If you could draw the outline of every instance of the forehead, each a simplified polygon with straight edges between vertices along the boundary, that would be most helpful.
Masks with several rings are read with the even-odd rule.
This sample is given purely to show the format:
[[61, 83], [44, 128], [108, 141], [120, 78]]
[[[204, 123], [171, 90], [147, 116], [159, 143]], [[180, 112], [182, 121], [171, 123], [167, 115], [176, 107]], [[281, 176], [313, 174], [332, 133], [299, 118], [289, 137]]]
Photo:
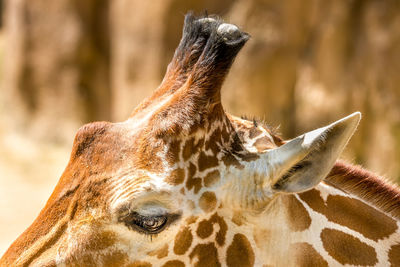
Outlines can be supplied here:
[[164, 177], [157, 177], [154, 175], [150, 176], [136, 173], [131, 175], [125, 175], [121, 177], [113, 177], [113, 181], [109, 190], [110, 199], [109, 204], [111, 211], [115, 211], [119, 214], [132, 211], [136, 211], [157, 209], [174, 210], [178, 209], [176, 202], [177, 199], [171, 190], [172, 187], [164, 182], [163, 183]]
[[221, 150], [229, 147], [229, 151], [234, 153], [240, 150], [255, 153], [264, 151], [280, 145], [281, 139], [274, 134], [271, 130], [263, 124], [255, 121], [251, 121], [228, 115], [225, 122], [216, 121], [205, 126], [197, 125], [186, 133], [170, 134], [163, 136], [152, 133], [146, 126], [145, 122], [139, 124], [133, 119], [120, 123], [95, 122], [83, 126], [76, 135], [71, 155], [71, 161], [77, 161], [94, 171], [101, 168], [103, 172], [118, 172], [124, 169], [138, 169], [153, 172], [162, 172], [166, 163], [172, 165], [179, 161], [186, 161], [194, 154], [202, 150], [208, 152], [204, 160], [198, 159], [200, 167], [205, 163], [210, 163], [210, 157], [215, 156]]
[[256, 158], [257, 154], [280, 145], [276, 142], [277, 138], [269, 129], [260, 123], [228, 115], [225, 122], [208, 123], [205, 127], [197, 125], [195, 129], [185, 134], [181, 133], [162, 136], [152, 134], [146, 127], [144, 123], [138, 124], [132, 119], [122, 123], [114, 123], [98, 122], [85, 125], [78, 132], [76, 136], [70, 162], [74, 175], [82, 174], [82, 180], [88, 177], [99, 178], [109, 178], [105, 184], [112, 195], [125, 195], [130, 197], [134, 194], [167, 191], [171, 190], [172, 186], [185, 187], [181, 190], [188, 190], [197, 193], [202, 186], [212, 185], [220, 176], [219, 168], [231, 165], [240, 167], [240, 160], [248, 161]]

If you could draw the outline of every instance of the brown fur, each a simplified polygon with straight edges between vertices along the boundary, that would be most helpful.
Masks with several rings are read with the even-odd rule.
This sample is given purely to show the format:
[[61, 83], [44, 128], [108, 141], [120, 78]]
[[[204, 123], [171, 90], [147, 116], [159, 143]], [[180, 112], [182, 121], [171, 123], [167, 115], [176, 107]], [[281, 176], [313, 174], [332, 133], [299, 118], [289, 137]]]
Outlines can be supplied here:
[[210, 212], [214, 210], [216, 208], [217, 200], [216, 196], [214, 192], [206, 191], [200, 196], [199, 203], [200, 208], [205, 212]]
[[255, 257], [253, 250], [250, 243], [246, 237], [242, 234], [235, 234], [232, 242], [229, 246], [227, 250], [226, 260], [227, 266], [232, 267], [249, 267], [254, 265]]
[[179, 232], [175, 238], [174, 245], [174, 253], [177, 255], [181, 255], [185, 253], [189, 248], [191, 245], [193, 240], [193, 236], [189, 228], [185, 227]]
[[166, 262], [163, 266], [162, 264], [162, 267], [185, 267], [185, 264], [182, 262], [178, 260], [174, 260]]
[[338, 161], [324, 181], [326, 183], [342, 190], [350, 194], [356, 195], [367, 202], [372, 204], [383, 211], [393, 216], [397, 219], [400, 219], [400, 191], [398, 187], [389, 183], [383, 178], [376, 175], [360, 167], [349, 164], [342, 161]]
[[196, 264], [192, 264], [192, 266], [199, 267], [207, 266], [210, 267], [220, 267], [221, 265], [218, 258], [218, 252], [214, 244], [212, 243], [208, 243], [206, 244], [200, 244], [196, 245], [192, 251], [189, 255], [189, 256], [194, 262], [196, 258], [197, 260]]
[[288, 210], [288, 215], [287, 213], [289, 225], [292, 231], [302, 231], [306, 229], [310, 226], [311, 222], [311, 220], [310, 216], [304, 206], [292, 195], [284, 195], [283, 198], [284, 206], [289, 207]]
[[397, 245], [392, 246], [389, 251], [389, 261], [391, 264], [391, 266], [400, 266], [400, 244], [395, 244]]
[[310, 208], [324, 215], [328, 220], [347, 227], [361, 233], [366, 237], [376, 241], [389, 236], [397, 230], [397, 226], [396, 221], [389, 216], [357, 199], [349, 197], [333, 195], [329, 195], [325, 202], [322, 198], [319, 191], [314, 189], [300, 194], [300, 198], [308, 204]]
[[328, 267], [328, 264], [323, 258], [315, 249], [313, 246], [307, 243], [296, 243], [291, 246], [291, 255], [293, 255], [296, 260], [296, 266], [301, 267]]
[[157, 256], [158, 259], [164, 258], [164, 257], [168, 256], [168, 244], [165, 244], [164, 246], [159, 249], [158, 249], [154, 251], [149, 252], [148, 255], [153, 256]]
[[340, 263], [344, 265], [345, 264], [357, 265], [366, 266], [364, 265], [372, 266], [377, 263], [377, 255], [375, 249], [359, 240], [358, 238], [337, 230], [328, 228], [324, 228], [321, 233], [321, 238], [324, 247], [327, 252], [336, 260]]
[[214, 228], [214, 224], [218, 224], [219, 228], [219, 230], [216, 235], [216, 240], [219, 246], [220, 246], [224, 245], [226, 236], [226, 233], [228, 229], [227, 225], [223, 218], [221, 217], [216, 213], [210, 218], [210, 219], [199, 222], [198, 227], [196, 231], [198, 237], [204, 239], [210, 236], [213, 232]]
[[204, 178], [204, 186], [209, 187], [213, 186], [216, 182], [217, 183], [220, 178], [220, 172], [217, 170], [216, 170], [209, 172]]

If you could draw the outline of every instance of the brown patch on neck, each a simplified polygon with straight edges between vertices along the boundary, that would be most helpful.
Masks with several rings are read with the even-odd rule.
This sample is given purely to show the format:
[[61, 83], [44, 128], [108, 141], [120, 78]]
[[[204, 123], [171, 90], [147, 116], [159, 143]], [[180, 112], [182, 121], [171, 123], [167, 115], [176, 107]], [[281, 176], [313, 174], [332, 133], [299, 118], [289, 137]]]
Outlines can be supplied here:
[[400, 266], [400, 244], [395, 244], [397, 245], [392, 246], [389, 251], [388, 255], [389, 257], [389, 261], [391, 264], [391, 266]]
[[183, 255], [188, 250], [192, 243], [193, 239], [193, 237], [191, 231], [188, 227], [185, 227], [179, 232], [175, 238], [174, 245], [174, 253], [178, 255]]
[[291, 195], [282, 195], [283, 202], [285, 206], [287, 209], [287, 213], [289, 225], [291, 230], [294, 231], [302, 231], [308, 229], [308, 228], [311, 224], [311, 219], [307, 211], [303, 205], [303, 204], [298, 201], [295, 196]]
[[376, 206], [376, 207], [400, 220], [400, 191], [396, 186], [388, 184], [384, 179], [360, 167], [349, 164], [343, 161], [338, 161], [324, 181], [328, 184], [337, 188], [347, 193], [352, 194]]
[[189, 168], [186, 184], [186, 187], [189, 192], [192, 188], [194, 188], [194, 192], [196, 195], [201, 188], [202, 186], [202, 179], [197, 177], [195, 177], [196, 170], [196, 166], [192, 163], [190, 163]]
[[240, 226], [244, 223], [245, 219], [241, 211], [234, 211], [232, 218], [232, 222], [239, 226]]
[[208, 237], [212, 234], [213, 230], [213, 224], [208, 220], [204, 220], [200, 222], [199, 223], [196, 232], [197, 236], [203, 239], [207, 238]]
[[219, 230], [216, 235], [216, 240], [219, 246], [223, 246], [225, 242], [226, 235], [227, 229], [227, 225], [223, 218], [221, 217], [216, 213], [208, 220], [204, 220], [200, 222], [196, 231], [197, 235], [201, 238], [204, 239], [208, 237], [212, 234], [214, 229], [212, 225], [217, 224], [219, 225]]
[[231, 244], [227, 250], [226, 260], [227, 266], [232, 267], [249, 267], [254, 266], [255, 258], [253, 250], [250, 243], [246, 237], [242, 234], [235, 234], [235, 235]]
[[165, 244], [165, 245], [161, 247], [162, 248], [146, 253], [150, 256], [157, 256], [158, 259], [164, 258], [164, 257], [168, 256], [168, 244]]
[[225, 153], [223, 157], [222, 158], [223, 163], [224, 161], [225, 166], [234, 166], [240, 169], [242, 169], [245, 167], [230, 153]]
[[342, 265], [346, 264], [367, 266], [374, 266], [377, 262], [377, 255], [375, 249], [364, 243], [355, 237], [340, 231], [333, 229], [325, 228], [321, 233], [321, 239], [323, 243], [324, 248], [329, 254], [331, 256]]
[[201, 196], [199, 200], [199, 205], [202, 210], [206, 212], [210, 212], [214, 210], [216, 207], [217, 201], [216, 196], [214, 192], [206, 191]]
[[382, 239], [394, 233], [397, 229], [396, 221], [385, 214], [359, 200], [354, 198], [335, 195], [329, 195], [326, 202], [320, 197], [320, 192], [314, 189], [298, 195], [314, 210], [325, 215], [328, 220], [347, 227], [360, 233], [366, 237], [375, 241]]
[[182, 154], [184, 160], [186, 161], [197, 151], [194, 151], [194, 145], [195, 139], [193, 138], [191, 138], [185, 142]]
[[127, 267], [152, 267], [152, 264], [147, 262], [141, 261], [136, 261], [132, 263], [127, 265]]
[[216, 156], [215, 155], [211, 156], [206, 155], [204, 152], [201, 152], [199, 156], [198, 163], [198, 165], [199, 171], [203, 171], [210, 168], [218, 166], [219, 162]]
[[[221, 150], [222, 142], [221, 143], [222, 135], [222, 131], [218, 128], [214, 130], [214, 131], [210, 136], [208, 140], [205, 144], [205, 150], [211, 150], [214, 155], [215, 155]], [[213, 123], [219, 123], [217, 122], [219, 121], [215, 122]]]
[[[126, 253], [121, 251], [117, 251], [119, 250], [111, 252], [107, 255], [104, 256], [102, 260], [102, 264], [105, 266], [126, 266], [126, 264], [129, 260], [129, 259]], [[148, 266], [143, 263], [145, 265], [142, 265], [143, 267]]]
[[214, 244], [213, 243], [210, 243], [206, 244], [198, 244], [192, 251], [189, 256], [192, 261], [193, 261], [194, 257], [198, 261], [193, 266], [197, 267], [201, 267], [205, 266], [210, 267], [220, 267], [221, 265], [218, 258], [218, 252]]
[[219, 216], [216, 214], [214, 214], [211, 219], [212, 222], [219, 224], [219, 230], [216, 236], [217, 243], [221, 246], [223, 246], [224, 245], [227, 231], [228, 228], [226, 223], [223, 218]]
[[185, 176], [185, 170], [180, 168], [176, 168], [178, 169], [173, 170], [170, 175], [165, 180], [167, 183], [175, 186], [180, 184], [183, 183]]
[[209, 187], [213, 186], [215, 184], [219, 181], [220, 177], [220, 172], [217, 170], [216, 170], [209, 172], [204, 178], [204, 186]]
[[193, 215], [189, 217], [185, 220], [188, 225], [192, 224], [196, 222], [198, 218], [197, 216], [193, 216]]
[[178, 260], [174, 260], [166, 262], [163, 266], [162, 264], [162, 267], [185, 267], [185, 264], [182, 262]]
[[294, 256], [296, 266], [301, 267], [311, 267], [309, 266], [318, 267], [328, 267], [328, 264], [323, 258], [313, 247], [313, 246], [307, 243], [296, 243], [291, 245], [291, 252]]
[[167, 155], [167, 159], [170, 164], [174, 164], [175, 162], [179, 160], [180, 148], [180, 140], [177, 140], [175, 139], [170, 142], [168, 151]]

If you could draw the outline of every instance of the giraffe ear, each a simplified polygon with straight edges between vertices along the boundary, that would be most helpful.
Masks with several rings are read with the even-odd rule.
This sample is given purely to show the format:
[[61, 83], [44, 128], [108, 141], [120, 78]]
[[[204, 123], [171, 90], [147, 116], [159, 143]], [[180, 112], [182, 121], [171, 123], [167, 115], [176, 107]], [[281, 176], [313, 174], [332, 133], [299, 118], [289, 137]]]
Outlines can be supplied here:
[[305, 191], [310, 189], [317, 185], [329, 172], [354, 132], [361, 118], [361, 114], [356, 112], [327, 126], [304, 134], [296, 138], [291, 140], [279, 148], [272, 150], [268, 153], [271, 160], [271, 166], [273, 170], [273, 178], [271, 184], [273, 191], [292, 193]]

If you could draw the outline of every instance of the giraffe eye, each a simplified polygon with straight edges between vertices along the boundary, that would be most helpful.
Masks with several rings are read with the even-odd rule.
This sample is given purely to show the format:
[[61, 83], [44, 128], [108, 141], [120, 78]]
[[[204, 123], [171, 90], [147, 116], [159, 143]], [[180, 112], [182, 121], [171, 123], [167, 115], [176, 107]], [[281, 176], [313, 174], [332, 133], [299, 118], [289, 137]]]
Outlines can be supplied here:
[[176, 214], [149, 215], [142, 215], [136, 212], [133, 212], [128, 215], [120, 219], [122, 221], [130, 228], [139, 232], [146, 234], [157, 234], [164, 230], [166, 226], [176, 220], [180, 216]]
[[148, 233], [150, 234], [159, 233], [166, 225], [169, 217], [161, 215], [157, 216], [144, 216], [138, 215], [133, 219], [132, 223], [136, 226]]

